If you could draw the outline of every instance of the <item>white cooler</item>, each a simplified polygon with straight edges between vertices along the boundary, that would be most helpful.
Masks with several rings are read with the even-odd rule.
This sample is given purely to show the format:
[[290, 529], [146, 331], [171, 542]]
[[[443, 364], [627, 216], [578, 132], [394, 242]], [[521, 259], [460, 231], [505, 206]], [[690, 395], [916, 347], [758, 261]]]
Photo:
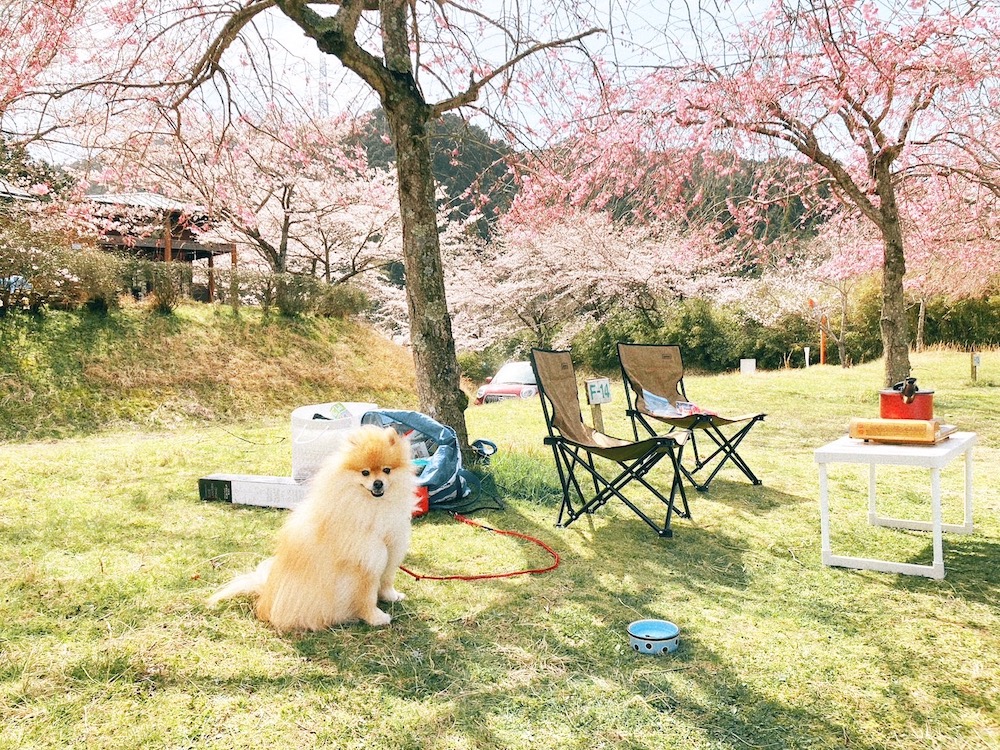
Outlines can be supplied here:
[[375, 403], [355, 402], [334, 402], [323, 404], [306, 405], [296, 408], [291, 415], [292, 449], [292, 479], [298, 482], [306, 481], [313, 476], [328, 456], [336, 450], [347, 431], [360, 425], [362, 416], [367, 412], [379, 408]]

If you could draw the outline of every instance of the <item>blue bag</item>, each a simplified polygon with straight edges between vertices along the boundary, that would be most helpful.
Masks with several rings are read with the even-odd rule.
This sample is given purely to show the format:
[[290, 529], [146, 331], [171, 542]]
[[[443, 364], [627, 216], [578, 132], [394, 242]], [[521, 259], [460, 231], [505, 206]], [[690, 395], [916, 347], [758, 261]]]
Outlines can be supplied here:
[[[492, 505], [482, 505], [480, 501], [482, 493], [480, 480], [475, 474], [463, 468], [456, 432], [450, 427], [446, 426], [419, 412], [399, 410], [374, 410], [364, 414], [360, 423], [393, 428], [410, 441], [413, 458], [420, 463], [426, 462], [417, 479], [419, 485], [427, 488], [429, 509], [466, 513], [486, 507], [501, 509], [498, 498], [494, 500]], [[497, 449], [491, 442], [480, 440], [474, 444], [477, 451], [486, 458]]]

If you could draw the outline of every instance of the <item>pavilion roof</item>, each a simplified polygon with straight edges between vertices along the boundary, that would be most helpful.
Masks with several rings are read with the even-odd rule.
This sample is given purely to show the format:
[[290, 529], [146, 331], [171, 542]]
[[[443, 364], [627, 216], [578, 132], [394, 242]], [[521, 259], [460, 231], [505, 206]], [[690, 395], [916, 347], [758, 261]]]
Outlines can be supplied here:
[[183, 213], [206, 213], [205, 207], [197, 204], [179, 201], [156, 193], [144, 191], [136, 192], [108, 193], [87, 195], [88, 199], [98, 203]]

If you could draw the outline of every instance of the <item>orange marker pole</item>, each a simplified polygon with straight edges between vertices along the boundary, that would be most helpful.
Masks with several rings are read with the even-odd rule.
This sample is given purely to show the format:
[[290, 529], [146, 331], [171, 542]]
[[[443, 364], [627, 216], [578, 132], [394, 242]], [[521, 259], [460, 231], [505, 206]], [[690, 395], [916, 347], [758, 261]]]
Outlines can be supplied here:
[[820, 364], [826, 364], [826, 333], [825, 328], [827, 320], [825, 314], [821, 319], [820, 342]]

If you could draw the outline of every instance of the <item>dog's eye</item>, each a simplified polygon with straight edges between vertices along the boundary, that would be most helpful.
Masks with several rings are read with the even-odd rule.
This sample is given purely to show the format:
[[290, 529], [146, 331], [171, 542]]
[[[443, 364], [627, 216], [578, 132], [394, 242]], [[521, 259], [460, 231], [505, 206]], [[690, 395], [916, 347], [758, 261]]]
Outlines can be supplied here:
[[384, 467], [382, 471], [383, 471], [384, 474], [389, 475], [391, 471], [391, 468], [389, 467]]
[[370, 475], [370, 471], [368, 469], [364, 469], [361, 471], [362, 475], [366, 477]]

